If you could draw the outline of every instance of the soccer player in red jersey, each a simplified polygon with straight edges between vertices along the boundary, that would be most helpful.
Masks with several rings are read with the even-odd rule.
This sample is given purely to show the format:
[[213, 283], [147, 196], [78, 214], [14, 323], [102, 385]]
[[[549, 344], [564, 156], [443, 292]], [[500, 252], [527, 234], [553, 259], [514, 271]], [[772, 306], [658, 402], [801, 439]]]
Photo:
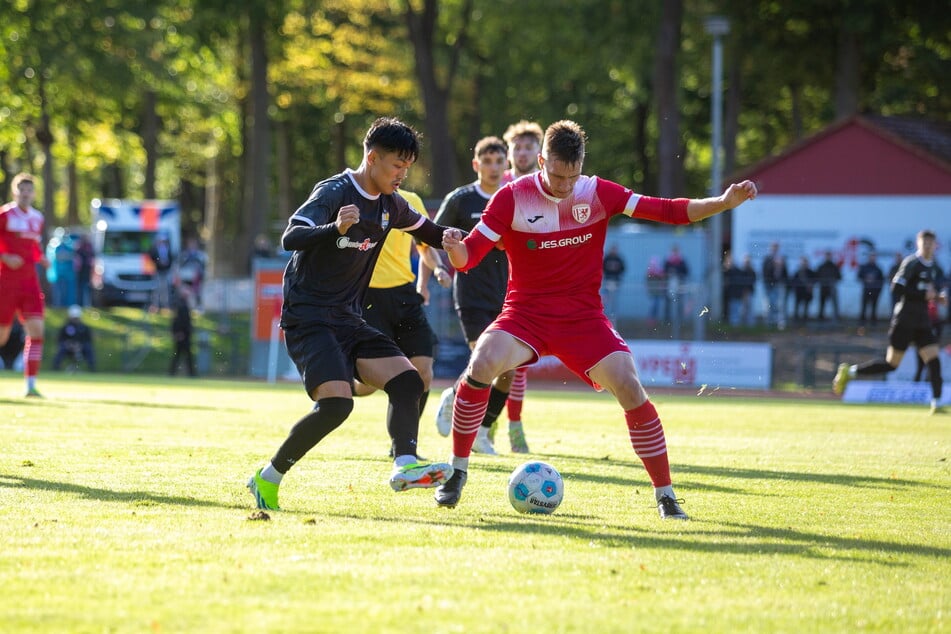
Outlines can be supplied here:
[[670, 224], [688, 224], [736, 207], [757, 194], [756, 186], [750, 181], [730, 185], [721, 196], [699, 199], [668, 199], [643, 196], [607, 180], [582, 175], [586, 137], [579, 125], [571, 121], [558, 121], [546, 129], [537, 174], [511, 182], [494, 195], [476, 228], [463, 240], [461, 230], [447, 229], [442, 243], [454, 267], [464, 272], [479, 262], [499, 241], [503, 241], [510, 261], [510, 281], [502, 312], [479, 339], [457, 392], [453, 413], [452, 477], [435, 491], [436, 504], [453, 508], [458, 502], [467, 479], [471, 446], [485, 410], [491, 381], [499, 374], [536, 361], [541, 355], [552, 354], [593, 387], [610, 391], [622, 407], [632, 447], [644, 465], [653, 484], [659, 515], [664, 519], [687, 519], [673, 491], [663, 427], [659, 417], [639, 379], [630, 349], [605, 316], [600, 297], [603, 252], [609, 218], [619, 214]]
[[33, 176], [21, 172], [12, 179], [12, 188], [13, 201], [0, 208], [0, 346], [5, 344], [11, 333], [14, 318], [18, 312], [26, 333], [24, 356], [24, 370], [26, 381], [26, 397], [41, 397], [35, 385], [42, 357], [44, 329], [44, 298], [40, 288], [36, 265], [48, 266], [41, 244], [44, 221], [43, 214], [31, 206], [36, 196]]
[[[510, 167], [503, 176], [503, 183], [507, 183], [520, 177], [539, 171], [537, 158], [541, 148], [544, 133], [539, 123], [522, 120], [509, 126], [502, 137], [508, 146], [508, 158]], [[509, 437], [513, 453], [529, 453], [522, 421], [522, 410], [525, 392], [527, 388], [527, 366], [521, 366], [515, 370], [506, 404], [506, 408], [509, 421]]]

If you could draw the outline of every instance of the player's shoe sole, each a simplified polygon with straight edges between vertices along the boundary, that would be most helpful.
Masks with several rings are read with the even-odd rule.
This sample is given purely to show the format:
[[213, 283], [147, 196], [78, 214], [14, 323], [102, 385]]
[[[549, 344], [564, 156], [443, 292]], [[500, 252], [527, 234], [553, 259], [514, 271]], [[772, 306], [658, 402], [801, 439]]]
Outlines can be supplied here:
[[257, 508], [265, 510], [280, 510], [278, 502], [278, 491], [279, 485], [270, 482], [261, 478], [261, 471], [260, 469], [248, 480], [247, 487], [255, 500]]
[[453, 473], [453, 467], [447, 463], [438, 463], [424, 464], [414, 463], [396, 469], [389, 480], [390, 485], [394, 491], [399, 492], [415, 488], [431, 488], [440, 486], [450, 479]]

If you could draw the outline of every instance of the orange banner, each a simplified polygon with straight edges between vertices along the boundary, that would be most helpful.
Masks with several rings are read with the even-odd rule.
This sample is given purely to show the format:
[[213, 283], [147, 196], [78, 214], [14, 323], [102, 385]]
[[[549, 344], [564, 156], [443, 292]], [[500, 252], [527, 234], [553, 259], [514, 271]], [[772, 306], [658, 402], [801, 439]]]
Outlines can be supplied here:
[[[255, 341], [269, 341], [271, 336], [272, 320], [280, 318], [283, 301], [283, 269], [272, 269], [257, 271], [255, 279], [255, 298], [254, 321], [252, 332]], [[280, 337], [283, 338], [283, 332], [280, 330]]]

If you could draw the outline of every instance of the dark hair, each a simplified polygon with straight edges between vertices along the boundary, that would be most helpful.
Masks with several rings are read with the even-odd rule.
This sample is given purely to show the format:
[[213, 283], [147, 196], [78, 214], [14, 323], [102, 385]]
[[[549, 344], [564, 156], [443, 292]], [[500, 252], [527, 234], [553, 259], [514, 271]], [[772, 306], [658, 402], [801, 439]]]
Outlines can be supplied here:
[[364, 146], [366, 153], [373, 149], [387, 153], [397, 153], [400, 158], [411, 160], [415, 162], [419, 155], [419, 133], [410, 126], [395, 118], [387, 117], [380, 117], [373, 122], [366, 134], [364, 141]]
[[21, 183], [28, 183], [35, 186], [34, 178], [30, 173], [22, 172], [15, 175], [11, 183], [11, 191], [16, 193]]
[[543, 147], [543, 155], [547, 155], [548, 160], [559, 160], [569, 164], [576, 164], [583, 161], [585, 154], [586, 135], [581, 127], [575, 122], [568, 120], [562, 120], [552, 124], [546, 129]]
[[927, 238], [936, 239], [936, 235], [934, 231], [930, 229], [924, 229], [918, 232], [917, 238], [922, 239]]
[[479, 140], [474, 147], [474, 157], [479, 158], [488, 153], [495, 152], [502, 154], [503, 156], [507, 154], [507, 147], [504, 141], [495, 136], [487, 136]]

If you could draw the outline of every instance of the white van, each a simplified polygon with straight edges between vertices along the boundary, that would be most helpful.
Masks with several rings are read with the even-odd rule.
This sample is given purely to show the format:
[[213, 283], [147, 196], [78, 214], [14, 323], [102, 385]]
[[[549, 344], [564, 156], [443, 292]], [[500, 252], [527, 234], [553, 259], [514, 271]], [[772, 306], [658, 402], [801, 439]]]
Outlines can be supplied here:
[[155, 268], [149, 253], [160, 234], [169, 239], [173, 257], [177, 257], [181, 250], [181, 211], [179, 203], [173, 200], [146, 200], [94, 199], [91, 204], [92, 218], [92, 240], [96, 256], [92, 280], [94, 305], [101, 306], [123, 304], [148, 304], [156, 287]]

